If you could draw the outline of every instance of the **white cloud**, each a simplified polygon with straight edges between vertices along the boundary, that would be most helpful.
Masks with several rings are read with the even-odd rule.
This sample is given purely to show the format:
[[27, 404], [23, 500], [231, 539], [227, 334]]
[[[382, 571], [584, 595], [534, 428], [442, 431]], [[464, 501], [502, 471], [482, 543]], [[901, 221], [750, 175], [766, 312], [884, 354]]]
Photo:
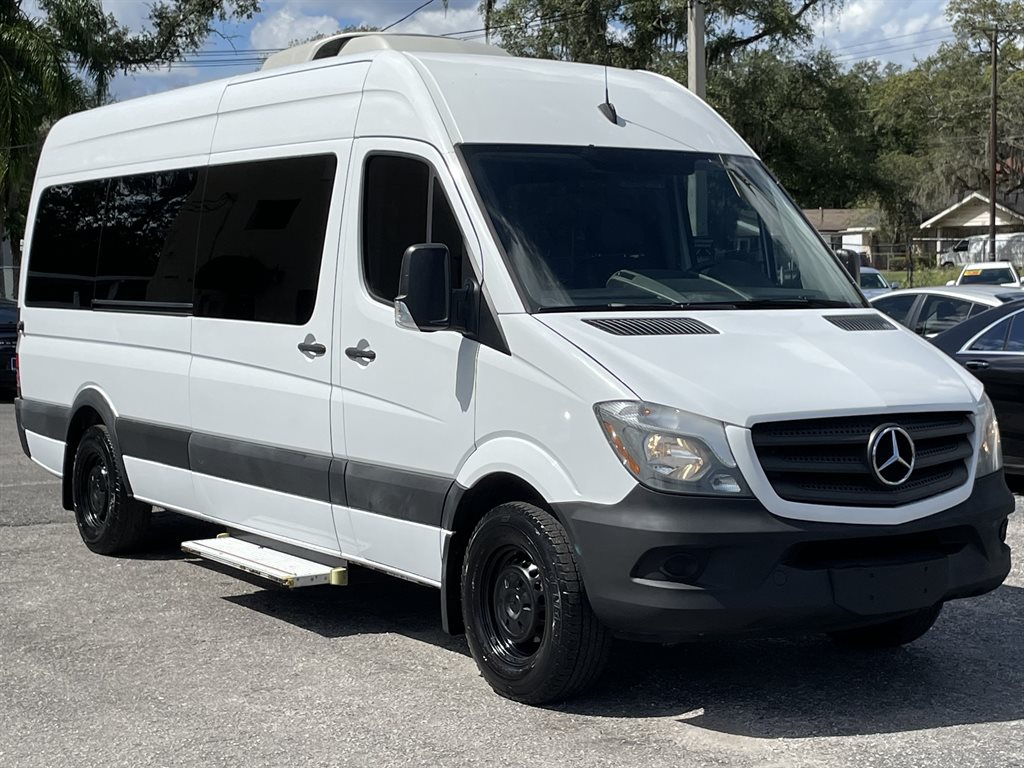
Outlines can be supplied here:
[[327, 15], [308, 16], [290, 5], [256, 23], [250, 34], [250, 41], [253, 47], [258, 49], [277, 48], [285, 48], [294, 42], [308, 39], [318, 35], [334, 33], [343, 25], [338, 19]]
[[468, 8], [456, 9], [450, 7], [447, 12], [442, 9], [421, 12], [407, 21], [394, 27], [391, 31], [415, 34], [443, 34], [473, 30], [477, 30], [483, 27], [482, 19], [475, 8]]
[[104, 11], [113, 14], [119, 23], [133, 30], [138, 30], [149, 27], [149, 4], [138, 0], [102, 0], [101, 4]]
[[945, 14], [946, 0], [850, 0], [838, 11], [820, 18], [815, 22], [816, 44], [833, 49], [842, 63], [851, 64], [861, 60], [872, 59], [906, 65], [932, 54], [944, 40], [953, 38]]

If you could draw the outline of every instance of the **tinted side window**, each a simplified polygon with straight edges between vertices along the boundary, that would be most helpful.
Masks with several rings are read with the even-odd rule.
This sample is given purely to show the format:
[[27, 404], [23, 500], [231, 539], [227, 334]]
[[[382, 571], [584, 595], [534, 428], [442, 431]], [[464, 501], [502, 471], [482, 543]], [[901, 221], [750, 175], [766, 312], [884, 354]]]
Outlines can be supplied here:
[[101, 306], [104, 301], [188, 303], [192, 302], [192, 286], [204, 171], [200, 169], [185, 169], [115, 178], [110, 182], [97, 270], [95, 298]]
[[972, 302], [950, 298], [943, 296], [928, 296], [924, 302], [914, 329], [917, 333], [926, 335], [939, 333], [952, 327], [966, 319], [970, 313], [972, 306]]
[[1010, 323], [1009, 318], [992, 327], [981, 336], [968, 348], [973, 351], [1002, 351], [1003, 349]]
[[53, 186], [43, 191], [39, 202], [28, 262], [26, 301], [29, 305], [75, 308], [91, 308], [97, 256], [100, 239], [102, 210], [108, 181], [100, 180]]
[[1013, 316], [1013, 322], [1006, 339], [1006, 343], [1004, 348], [1006, 352], [1014, 352], [1019, 353], [1024, 352], [1024, 313], [1019, 313]]
[[407, 157], [377, 155], [367, 161], [364, 184], [363, 239], [363, 260], [365, 280], [371, 295], [390, 304], [397, 293], [401, 263], [406, 249], [411, 245], [423, 243], [439, 243], [447, 246], [451, 256], [451, 278], [453, 286], [461, 286], [463, 274], [469, 269], [464, 239], [456, 218], [440, 181], [425, 162]]
[[376, 155], [368, 159], [365, 168], [363, 203], [363, 239], [362, 243], [364, 276], [368, 290], [374, 297], [391, 303], [397, 294], [402, 257], [408, 246], [426, 242], [430, 168], [424, 162], [407, 157]]
[[200, 230], [195, 279], [195, 314], [199, 316], [300, 325], [308, 321], [314, 308], [337, 161], [335, 155], [320, 155], [215, 166], [209, 168]]
[[875, 308], [883, 312], [902, 324], [906, 324], [911, 309], [917, 297], [915, 294], [904, 294], [906, 295], [891, 296], [880, 299], [872, 303]]

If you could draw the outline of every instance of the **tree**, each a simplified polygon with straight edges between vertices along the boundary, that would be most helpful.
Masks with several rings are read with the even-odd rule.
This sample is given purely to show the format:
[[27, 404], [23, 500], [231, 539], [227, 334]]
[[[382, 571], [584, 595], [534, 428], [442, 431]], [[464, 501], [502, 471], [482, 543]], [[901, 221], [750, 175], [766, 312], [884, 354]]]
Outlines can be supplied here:
[[708, 99], [772, 169], [790, 193], [804, 207], [849, 207], [872, 197], [878, 185], [875, 175], [876, 146], [867, 110], [869, 87], [879, 74], [873, 65], [863, 64], [845, 73], [830, 53], [823, 50], [804, 57], [767, 50], [743, 50], [711, 72], [708, 85]]
[[988, 159], [991, 67], [985, 28], [995, 25], [1006, 31], [1001, 40], [999, 71], [999, 142], [997, 146], [997, 188], [1004, 199], [1024, 200], [1024, 52], [1012, 30], [1024, 28], [1024, 0], [951, 0], [946, 10], [957, 37], [907, 71], [893, 70], [871, 88], [869, 103], [878, 149], [878, 176], [881, 182], [878, 194], [885, 218], [894, 230], [915, 229], [922, 216], [949, 206], [973, 190], [988, 195], [990, 168]]
[[117, 22], [113, 14], [105, 14], [96, 0], [39, 0], [40, 16], [27, 15], [19, 0], [0, 0], [0, 244], [7, 233], [11, 210], [21, 198], [21, 190], [32, 169], [36, 152], [48, 126], [65, 114], [106, 101], [109, 81], [118, 72], [126, 73], [179, 60], [185, 53], [198, 49], [214, 30], [214, 23], [232, 18], [248, 18], [259, 9], [259, 0], [159, 0], [150, 7], [150, 29], [135, 33]]
[[[684, 67], [688, 0], [507, 0], [500, 6], [496, 0], [482, 0], [480, 8], [487, 26], [510, 52], [521, 55], [662, 71]], [[705, 0], [708, 42], [706, 49], [709, 68], [729, 60], [741, 51], [756, 45], [769, 47], [796, 42], [807, 43], [813, 38], [812, 16], [841, 5], [844, 0]]]

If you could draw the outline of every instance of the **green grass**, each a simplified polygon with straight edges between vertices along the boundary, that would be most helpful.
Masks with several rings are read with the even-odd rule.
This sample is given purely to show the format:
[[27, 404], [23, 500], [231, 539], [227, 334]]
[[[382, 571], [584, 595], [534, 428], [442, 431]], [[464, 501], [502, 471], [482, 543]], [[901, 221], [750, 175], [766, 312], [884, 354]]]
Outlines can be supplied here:
[[902, 288], [915, 287], [944, 286], [947, 281], [955, 279], [957, 275], [957, 269], [949, 269], [945, 270], [933, 267], [928, 268], [918, 268], [913, 271], [912, 285], [905, 270], [889, 271], [881, 272], [889, 282], [898, 282]]

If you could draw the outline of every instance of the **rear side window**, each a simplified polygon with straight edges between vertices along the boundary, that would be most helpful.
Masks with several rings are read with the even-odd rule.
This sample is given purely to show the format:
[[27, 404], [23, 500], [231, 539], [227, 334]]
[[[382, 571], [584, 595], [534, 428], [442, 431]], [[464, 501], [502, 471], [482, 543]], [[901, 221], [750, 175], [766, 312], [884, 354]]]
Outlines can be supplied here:
[[186, 169], [116, 178], [110, 182], [96, 277], [95, 302], [98, 307], [140, 303], [157, 303], [187, 305], [191, 303], [196, 242], [203, 189], [204, 169]]
[[972, 302], [941, 296], [930, 296], [925, 299], [914, 330], [918, 333], [925, 335], [937, 334], [950, 328], [967, 319], [973, 306]]
[[906, 324], [911, 310], [917, 297], [915, 294], [906, 294], [882, 298], [873, 302], [873, 306], [902, 324]]
[[1011, 320], [1009, 318], [998, 323], [983, 334], [969, 347], [970, 351], [1003, 351], [1004, 345]]
[[1006, 340], [1005, 351], [1010, 352], [1020, 353], [1024, 352], [1024, 313], [1018, 313], [1013, 316], [1013, 321]]
[[310, 319], [315, 303], [337, 162], [335, 155], [319, 155], [214, 166], [209, 167], [195, 274], [195, 311], [196, 316], [299, 325]]
[[44, 190], [39, 201], [28, 261], [26, 300], [27, 305], [89, 309], [93, 298], [95, 274], [102, 222], [102, 214], [108, 182], [103, 180], [53, 186]]
[[466, 255], [463, 236], [442, 185], [427, 163], [413, 158], [399, 156], [375, 155], [367, 160], [364, 179], [362, 248], [364, 276], [368, 290], [374, 298], [391, 304], [397, 294], [402, 259], [408, 246], [425, 243], [438, 243], [446, 245], [450, 251], [452, 284], [460, 286]]

